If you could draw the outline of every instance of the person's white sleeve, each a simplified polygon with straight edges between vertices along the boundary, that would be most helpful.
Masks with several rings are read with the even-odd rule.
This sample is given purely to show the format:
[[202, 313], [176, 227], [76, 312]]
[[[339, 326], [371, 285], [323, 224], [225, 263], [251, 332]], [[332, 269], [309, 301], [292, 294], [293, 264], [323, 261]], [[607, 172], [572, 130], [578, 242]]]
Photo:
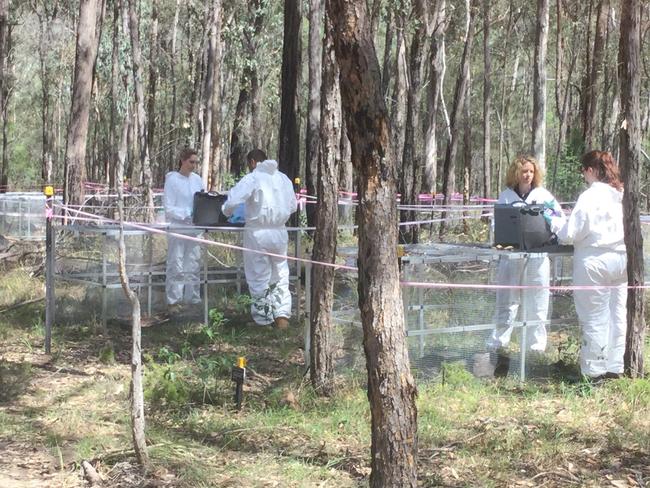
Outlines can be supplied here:
[[561, 243], [570, 244], [583, 240], [589, 233], [588, 222], [588, 215], [584, 204], [580, 198], [568, 219], [564, 219], [564, 217], [554, 217], [551, 221], [551, 230], [557, 235], [558, 239]]
[[297, 198], [291, 181], [287, 179], [288, 186], [287, 195], [287, 208], [292, 215], [297, 209]]
[[506, 204], [510, 203], [508, 196], [509, 192], [506, 190], [500, 192], [497, 202], [497, 204]]
[[166, 179], [163, 193], [166, 218], [181, 221], [185, 220], [190, 217], [192, 208], [179, 204], [177, 197], [179, 193], [175, 187], [173, 177], [168, 176]]
[[222, 211], [224, 215], [231, 216], [237, 206], [247, 201], [256, 189], [256, 184], [254, 176], [252, 174], [248, 174], [241, 179], [228, 193], [228, 197], [226, 201], [222, 206]]

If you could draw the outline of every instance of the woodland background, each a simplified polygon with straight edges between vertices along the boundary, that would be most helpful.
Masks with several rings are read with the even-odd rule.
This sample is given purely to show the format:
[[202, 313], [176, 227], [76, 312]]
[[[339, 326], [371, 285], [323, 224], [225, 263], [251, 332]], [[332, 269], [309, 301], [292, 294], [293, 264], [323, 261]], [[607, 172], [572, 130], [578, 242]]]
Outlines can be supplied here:
[[[1, 112], [2, 116], [0, 178], [11, 189], [36, 188], [48, 180], [63, 188], [67, 176], [114, 187], [116, 162], [123, 141], [126, 180], [135, 187], [148, 183], [160, 189], [166, 172], [175, 168], [178, 149], [186, 144], [201, 150], [204, 176], [214, 189], [226, 189], [243, 169], [243, 157], [252, 147], [263, 147], [291, 177], [301, 176], [311, 194], [316, 193], [316, 169], [321, 58], [318, 33], [323, 29], [323, 5], [316, 1], [276, 0], [229, 1], [93, 0], [71, 1], [63, 0], [1, 0], [0, 4]], [[534, 66], [540, 19], [536, 0], [440, 0], [434, 1], [368, 0], [376, 52], [380, 60], [382, 88], [390, 114], [393, 144], [401, 174], [414, 180], [414, 192], [459, 191], [493, 198], [502, 187], [504, 168], [516, 153], [532, 151]], [[549, 1], [545, 71], [546, 136], [545, 161], [548, 186], [562, 199], [575, 199], [580, 185], [576, 160], [586, 148], [605, 148], [617, 152], [620, 121], [618, 68], [620, 5], [614, 0], [565, 1]], [[75, 160], [66, 150], [74, 96], [75, 44], [83, 11], [94, 4], [96, 57], [90, 81], [89, 116], [83, 167], [65, 168]], [[644, 155], [642, 174], [647, 175], [647, 144], [650, 121], [650, 42], [650, 5], [643, 3], [640, 33], [641, 67], [640, 106]], [[354, 186], [347, 137], [343, 134], [340, 149], [340, 189], [351, 190]], [[453, 134], [457, 139], [457, 150], [447, 155]]]

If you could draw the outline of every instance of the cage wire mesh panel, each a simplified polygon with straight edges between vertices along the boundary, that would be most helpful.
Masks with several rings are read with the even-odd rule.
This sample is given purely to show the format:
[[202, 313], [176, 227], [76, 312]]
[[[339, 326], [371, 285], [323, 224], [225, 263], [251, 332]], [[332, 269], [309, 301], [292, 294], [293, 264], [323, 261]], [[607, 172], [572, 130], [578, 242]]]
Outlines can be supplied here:
[[[60, 324], [101, 323], [114, 319], [121, 321], [130, 320], [131, 307], [122, 289], [119, 274], [118, 238], [120, 229], [114, 225], [70, 225], [57, 227], [56, 252], [56, 322]], [[201, 257], [199, 273], [202, 303], [189, 306], [197, 317], [207, 321], [209, 310], [213, 308], [231, 314], [240, 314], [243, 321], [247, 321], [249, 301], [242, 296], [247, 290], [241, 250], [203, 243], [201, 247]], [[167, 238], [165, 234], [149, 232], [144, 230], [125, 230], [126, 268], [131, 288], [139, 294], [143, 316], [154, 316], [167, 312], [165, 288], [166, 278]], [[184, 233], [223, 244], [242, 246], [242, 228], [205, 230], [182, 228], [168, 228], [173, 232]], [[300, 282], [298, 278], [301, 267], [298, 261], [289, 260], [290, 274], [290, 287], [293, 297], [293, 308], [297, 315], [299, 307]], [[295, 231], [290, 235], [288, 255], [294, 255], [301, 249]], [[192, 276], [182, 278], [184, 284], [195, 283]], [[163, 231], [169, 227], [155, 224], [156, 229]]]
[[[5, 237], [23, 240], [44, 240], [46, 224], [45, 219], [45, 202], [46, 198], [41, 192], [26, 192], [24, 193], [0, 193], [0, 235]], [[61, 197], [56, 197], [57, 201], [61, 201]]]
[[[401, 263], [402, 294], [409, 355], [414, 373], [421, 381], [437, 376], [445, 363], [458, 363], [478, 377], [489, 377], [494, 375], [496, 352], [488, 347], [488, 340], [495, 326], [496, 290], [492, 288], [462, 288], [428, 287], [427, 284], [476, 284], [489, 286], [497, 283], [497, 270], [499, 259], [524, 259], [526, 254], [495, 250], [490, 248], [464, 245], [435, 244], [408, 246]], [[548, 335], [548, 346], [544, 354], [533, 354], [521, 348], [523, 334], [530, 333], [531, 326], [517, 317], [508, 350], [510, 364], [509, 375], [525, 378], [547, 377], [552, 373], [551, 364], [568, 355], [577, 353], [578, 331], [571, 292], [553, 291], [550, 297], [547, 331]], [[355, 367], [359, 372], [366, 366], [363, 356], [361, 322], [359, 314], [356, 273], [337, 271], [333, 317], [335, 325], [336, 363], [338, 371], [343, 372]], [[571, 285], [571, 256], [551, 255], [551, 285]], [[346, 264], [356, 264], [353, 248], [341, 250]]]

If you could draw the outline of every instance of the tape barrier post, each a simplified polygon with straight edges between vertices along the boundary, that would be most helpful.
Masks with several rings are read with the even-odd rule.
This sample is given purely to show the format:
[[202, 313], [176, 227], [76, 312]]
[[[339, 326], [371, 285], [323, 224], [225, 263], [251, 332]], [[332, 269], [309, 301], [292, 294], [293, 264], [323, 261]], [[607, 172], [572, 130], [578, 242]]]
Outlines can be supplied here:
[[46, 186], [44, 189], [44, 194], [46, 198], [45, 206], [46, 218], [46, 297], [45, 324], [45, 354], [51, 354], [51, 331], [55, 312], [54, 289], [54, 234], [52, 222], [53, 206], [54, 190], [52, 186]]
[[234, 401], [235, 401], [237, 410], [241, 410], [242, 401], [243, 397], [243, 386], [246, 376], [246, 357], [237, 357], [237, 364], [232, 367], [231, 375], [231, 379], [235, 384], [235, 390]]

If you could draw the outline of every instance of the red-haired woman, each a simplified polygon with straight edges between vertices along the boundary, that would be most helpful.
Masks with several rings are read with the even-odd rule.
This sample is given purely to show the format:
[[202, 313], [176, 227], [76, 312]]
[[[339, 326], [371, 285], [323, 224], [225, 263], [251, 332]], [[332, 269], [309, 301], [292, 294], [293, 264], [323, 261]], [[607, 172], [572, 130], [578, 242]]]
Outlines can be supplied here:
[[622, 202], [623, 187], [615, 160], [609, 152], [591, 151], [582, 156], [581, 163], [581, 172], [589, 188], [580, 195], [566, 224], [552, 221], [552, 227], [561, 242], [574, 244], [573, 279], [575, 285], [595, 286], [592, 290], [574, 290], [574, 301], [582, 331], [582, 344], [580, 356], [580, 365], [582, 374], [593, 379], [616, 378], [623, 372], [623, 357], [625, 349], [627, 281], [626, 267], [627, 263], [624, 238]]

